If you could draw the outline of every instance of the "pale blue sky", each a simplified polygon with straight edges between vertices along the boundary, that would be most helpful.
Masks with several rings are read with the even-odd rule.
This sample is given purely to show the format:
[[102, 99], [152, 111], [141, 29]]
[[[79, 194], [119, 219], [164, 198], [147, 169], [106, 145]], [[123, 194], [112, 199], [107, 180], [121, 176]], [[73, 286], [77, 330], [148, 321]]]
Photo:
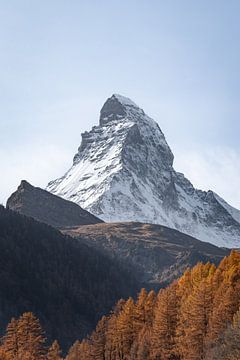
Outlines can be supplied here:
[[71, 164], [73, 156], [79, 146], [82, 132], [97, 124], [100, 109], [105, 99], [113, 93], [119, 93], [131, 98], [159, 123], [175, 155], [175, 167], [186, 174], [197, 187], [214, 190], [232, 204], [240, 208], [240, 143], [239, 139], [240, 127], [239, 117], [240, 111], [240, 0], [201, 1], [187, 0], [124, 0], [120, 1], [42, 0], [0, 0], [0, 170], [0, 202], [4, 202], [23, 177], [36, 185], [44, 187], [48, 181], [63, 174]]

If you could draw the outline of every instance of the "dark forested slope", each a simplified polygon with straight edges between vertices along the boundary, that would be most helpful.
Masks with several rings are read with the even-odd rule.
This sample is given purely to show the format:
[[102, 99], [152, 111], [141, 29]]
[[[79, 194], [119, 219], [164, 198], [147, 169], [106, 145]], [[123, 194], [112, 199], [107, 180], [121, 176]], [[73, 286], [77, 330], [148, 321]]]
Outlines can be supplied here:
[[33, 311], [40, 319], [50, 338], [58, 338], [63, 346], [69, 345], [75, 337], [80, 337], [92, 329], [101, 314], [106, 313], [119, 298], [127, 296], [131, 293], [136, 291], [135, 284], [130, 275], [114, 262], [96, 250], [76, 240], [62, 234], [53, 228], [0, 206], [0, 327], [2, 331], [12, 316], [17, 316], [26, 311]]

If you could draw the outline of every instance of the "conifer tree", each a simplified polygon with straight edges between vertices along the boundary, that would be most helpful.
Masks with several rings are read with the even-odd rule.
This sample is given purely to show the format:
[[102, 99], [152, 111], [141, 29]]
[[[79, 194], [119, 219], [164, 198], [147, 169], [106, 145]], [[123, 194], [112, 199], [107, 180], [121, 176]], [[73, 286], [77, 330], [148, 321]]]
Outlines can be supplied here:
[[187, 269], [182, 276], [178, 281], [177, 294], [180, 299], [182, 299], [182, 302], [184, 302], [190, 294], [192, 291], [193, 286], [192, 283], [191, 270], [189, 269]]
[[17, 330], [19, 338], [19, 348], [21, 359], [32, 360], [40, 360], [45, 359], [46, 354], [45, 339], [39, 320], [30, 312], [25, 313], [19, 318], [17, 326]]
[[147, 298], [148, 295], [146, 289], [141, 289], [140, 293], [139, 293], [137, 301], [135, 307], [133, 317], [133, 322], [134, 330], [135, 334], [139, 334], [138, 333], [142, 328], [144, 325], [146, 321], [145, 305]]
[[234, 287], [226, 282], [224, 282], [221, 286], [215, 297], [213, 306], [213, 310], [210, 319], [209, 323], [208, 338], [208, 344], [215, 343], [215, 342], [221, 334], [226, 328], [228, 324], [232, 322], [233, 316], [236, 312], [239, 306], [240, 300], [239, 296], [240, 290], [238, 287]]
[[187, 301], [183, 302], [180, 312], [180, 322], [178, 326], [178, 349], [184, 360], [196, 360], [203, 359], [205, 355], [206, 345], [205, 343], [207, 331], [208, 329], [209, 317], [212, 306], [211, 302], [212, 296], [212, 290], [211, 285], [207, 279], [203, 279], [197, 287], [196, 283], [193, 292], [188, 297]]
[[133, 344], [131, 348], [129, 360], [149, 360], [150, 358], [150, 329], [148, 325], [145, 325], [141, 330], [139, 333], [137, 338]]
[[3, 348], [4, 347], [0, 347], [0, 360], [11, 360], [11, 359], [13, 360], [14, 358], [8, 354], [7, 354]]
[[8, 325], [6, 331], [6, 333], [2, 340], [2, 345], [1, 349], [2, 357], [8, 357], [14, 359], [18, 359], [19, 355], [20, 346], [19, 342], [18, 325], [18, 321], [14, 318], [13, 318]]
[[176, 290], [177, 285], [176, 283], [163, 290], [159, 292], [155, 309], [155, 315], [152, 328], [151, 341], [151, 359], [155, 359], [168, 360], [173, 358], [175, 354], [175, 349], [176, 345], [175, 341], [177, 321], [178, 304], [178, 300]]
[[116, 335], [117, 325], [117, 317], [116, 313], [112, 313], [112, 314], [108, 320], [108, 323], [105, 336], [106, 336], [105, 351], [105, 360], [115, 360], [117, 355], [117, 349], [118, 347]]
[[59, 345], [57, 341], [55, 340], [52, 344], [48, 351], [47, 356], [47, 360], [62, 360], [61, 354], [62, 352]]
[[96, 329], [93, 333], [90, 338], [90, 354], [92, 359], [99, 360], [105, 360], [105, 349], [106, 339], [107, 321], [108, 321], [107, 317], [103, 316], [103, 317], [98, 323], [96, 327]]
[[152, 325], [154, 313], [154, 309], [156, 301], [156, 295], [154, 291], [152, 289], [148, 294], [146, 299], [145, 302], [144, 306], [145, 316], [145, 322], [148, 327]]
[[123, 307], [122, 311], [120, 313], [117, 318], [116, 325], [116, 334], [115, 336], [117, 344], [116, 345], [116, 360], [125, 360], [126, 356], [128, 356], [135, 337], [136, 336], [134, 332], [133, 321], [135, 306], [134, 302], [132, 298], [129, 298]]
[[223, 334], [221, 334], [216, 342], [215, 342], [213, 347], [209, 349], [208, 354], [207, 352], [206, 360], [240, 360], [240, 309], [234, 316], [232, 325], [227, 327]]
[[77, 340], [70, 348], [68, 354], [66, 358], [66, 360], [78, 360], [82, 359], [81, 356], [82, 354], [83, 356], [82, 348], [81, 344], [79, 340]]

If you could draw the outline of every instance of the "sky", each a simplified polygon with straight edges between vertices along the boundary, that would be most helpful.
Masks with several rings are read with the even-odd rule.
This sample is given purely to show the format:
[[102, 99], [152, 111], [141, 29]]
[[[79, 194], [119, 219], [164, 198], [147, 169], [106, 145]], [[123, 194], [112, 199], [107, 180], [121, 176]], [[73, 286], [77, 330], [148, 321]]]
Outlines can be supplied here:
[[235, 207], [240, 208], [240, 143], [239, 139], [240, 127], [239, 117], [240, 113], [240, 0], [204, 0], [200, 1], [184, 0], [123, 0], [119, 1], [69, 0], [34, 1], [30, 0], [0, 0], [0, 203], [4, 203], [11, 193], [15, 191], [21, 180], [25, 179], [37, 186], [45, 187], [49, 181], [61, 176], [71, 166], [73, 157], [81, 141], [81, 133], [98, 124], [100, 110], [106, 99], [115, 92], [129, 97], [158, 122], [175, 156], [174, 165], [176, 170], [184, 173], [196, 187], [205, 190], [213, 190]]

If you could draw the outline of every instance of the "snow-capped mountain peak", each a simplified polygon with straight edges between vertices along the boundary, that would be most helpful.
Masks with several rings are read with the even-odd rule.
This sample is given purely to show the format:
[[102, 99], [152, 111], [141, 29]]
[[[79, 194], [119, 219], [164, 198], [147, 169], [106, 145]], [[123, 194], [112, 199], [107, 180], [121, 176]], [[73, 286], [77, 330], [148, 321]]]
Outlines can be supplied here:
[[141, 109], [133, 102], [130, 99], [117, 94], [115, 94], [105, 102], [100, 112], [100, 125], [104, 126], [103, 125], [107, 123], [105, 122], [116, 121], [122, 119], [123, 119], [129, 116], [131, 117], [131, 114], [143, 113], [143, 110]]
[[47, 189], [53, 193], [64, 198], [75, 202], [85, 209], [106, 221], [137, 221], [162, 224], [174, 228], [205, 241], [211, 242], [218, 245], [240, 247], [240, 220], [238, 216], [238, 210], [231, 212], [232, 207], [211, 191], [207, 192], [195, 189], [191, 183], [182, 174], [175, 171], [173, 167], [173, 155], [160, 128], [156, 122], [145, 114], [143, 110], [128, 98], [114, 93], [104, 104], [100, 112], [100, 118], [99, 125], [93, 127], [91, 131], [82, 134], [82, 141], [77, 153], [74, 158], [73, 165], [63, 177], [49, 183]]
[[119, 94], [114, 94], [108, 99], [107, 100], [103, 106], [103, 107], [112, 102], [116, 101], [122, 105], [124, 107], [132, 107], [138, 109], [139, 109], [139, 106], [129, 98]]

